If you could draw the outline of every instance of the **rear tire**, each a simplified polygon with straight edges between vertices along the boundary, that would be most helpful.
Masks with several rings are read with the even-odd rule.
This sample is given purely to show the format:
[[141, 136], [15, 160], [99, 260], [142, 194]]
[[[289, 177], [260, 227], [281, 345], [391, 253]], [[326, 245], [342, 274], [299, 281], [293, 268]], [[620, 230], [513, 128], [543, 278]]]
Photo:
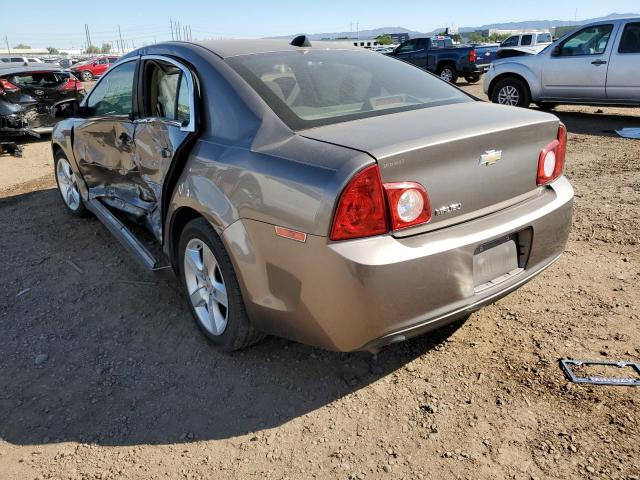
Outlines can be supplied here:
[[523, 108], [528, 108], [531, 102], [528, 86], [518, 78], [511, 77], [499, 81], [493, 90], [491, 98], [492, 102], [504, 105], [515, 106]]
[[472, 84], [476, 83], [480, 81], [481, 77], [480, 75], [471, 75], [469, 76], [465, 76], [465, 80], [469, 83]]
[[438, 69], [437, 74], [441, 79], [450, 83], [455, 84], [458, 78], [458, 75], [455, 68], [452, 64], [446, 64], [443, 65]]
[[68, 160], [63, 152], [60, 150], [54, 155], [54, 169], [58, 190], [68, 212], [73, 215], [79, 217], [84, 217], [89, 214], [83, 202], [82, 197], [79, 191], [77, 179]]
[[222, 351], [229, 352], [245, 348], [263, 339], [265, 335], [253, 328], [247, 315], [240, 288], [232, 263], [221, 240], [208, 222], [202, 218], [197, 218], [186, 224], [180, 235], [177, 264], [179, 269], [179, 276], [193, 316], [200, 330], [215, 347]]
[[87, 82], [92, 81], [94, 77], [92, 73], [89, 71], [82, 71], [80, 74], [81, 79], [83, 82]]

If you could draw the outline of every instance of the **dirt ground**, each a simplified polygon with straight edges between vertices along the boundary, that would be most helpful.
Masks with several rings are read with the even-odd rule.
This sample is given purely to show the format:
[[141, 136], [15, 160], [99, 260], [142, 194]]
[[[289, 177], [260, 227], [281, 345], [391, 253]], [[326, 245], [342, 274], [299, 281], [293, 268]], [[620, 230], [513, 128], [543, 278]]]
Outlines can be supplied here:
[[[386, 349], [378, 355], [330, 353], [272, 337], [252, 348], [232, 355], [216, 353], [197, 330], [174, 279], [157, 278], [141, 269], [95, 219], [77, 219], [65, 213], [54, 184], [51, 153], [47, 139], [26, 144], [24, 159], [0, 158], [0, 479], [145, 479], [150, 478], [397, 479], [640, 479], [640, 389], [579, 386], [567, 382], [557, 365], [562, 357], [639, 360], [640, 253], [640, 141], [617, 138], [612, 129], [640, 126], [640, 109], [561, 107], [557, 112], [570, 130], [567, 173], [576, 190], [575, 220], [566, 253], [551, 269], [512, 295], [473, 315], [466, 323]], [[483, 98], [480, 85], [463, 87]]]

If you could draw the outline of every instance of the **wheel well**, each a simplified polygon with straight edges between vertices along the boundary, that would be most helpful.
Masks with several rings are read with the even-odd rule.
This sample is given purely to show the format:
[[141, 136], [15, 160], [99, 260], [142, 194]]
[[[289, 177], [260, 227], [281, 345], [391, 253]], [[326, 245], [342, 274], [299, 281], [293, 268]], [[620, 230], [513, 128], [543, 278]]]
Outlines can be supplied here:
[[520, 81], [524, 84], [527, 89], [530, 99], [531, 97], [531, 92], [530, 87], [526, 79], [520, 75], [515, 73], [505, 73], [500, 75], [493, 79], [490, 85], [488, 93], [489, 100], [492, 100], [495, 87], [499, 82], [508, 78], [512, 78], [516, 79]]
[[445, 61], [441, 61], [438, 65], [438, 70], [439, 70], [445, 66], [447, 66], [448, 65], [453, 67], [455, 71], [455, 64], [453, 61], [449, 60], [443, 60]]
[[52, 152], [54, 159], [56, 155], [56, 154], [61, 151], [63, 150], [61, 146], [57, 144], [52, 144]]
[[186, 224], [195, 219], [200, 218], [204, 218], [199, 212], [189, 207], [183, 207], [175, 212], [169, 225], [170, 231], [168, 238], [169, 242], [169, 251], [171, 256], [170, 260], [175, 265], [177, 257], [177, 252], [180, 235]]

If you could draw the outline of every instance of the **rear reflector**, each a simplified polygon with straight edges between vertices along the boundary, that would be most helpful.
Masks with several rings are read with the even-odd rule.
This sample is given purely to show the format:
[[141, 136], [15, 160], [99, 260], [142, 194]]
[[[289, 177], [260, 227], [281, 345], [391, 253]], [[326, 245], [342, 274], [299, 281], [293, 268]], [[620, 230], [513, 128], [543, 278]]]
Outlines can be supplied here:
[[553, 141], [543, 148], [540, 154], [539, 159], [537, 175], [537, 185], [545, 185], [557, 179], [562, 175], [564, 168], [566, 154], [567, 140], [567, 131], [565, 125], [561, 123], [558, 130], [557, 139]]
[[300, 242], [305, 243], [307, 238], [307, 234], [302, 232], [297, 231], [285, 228], [286, 227], [275, 226], [275, 231], [276, 235], [281, 237], [286, 238]]
[[373, 165], [359, 172], [349, 183], [344, 190], [339, 200], [334, 219], [330, 236], [331, 240], [345, 240], [383, 234], [388, 231], [387, 215], [382, 184], [380, 177], [378, 166]]

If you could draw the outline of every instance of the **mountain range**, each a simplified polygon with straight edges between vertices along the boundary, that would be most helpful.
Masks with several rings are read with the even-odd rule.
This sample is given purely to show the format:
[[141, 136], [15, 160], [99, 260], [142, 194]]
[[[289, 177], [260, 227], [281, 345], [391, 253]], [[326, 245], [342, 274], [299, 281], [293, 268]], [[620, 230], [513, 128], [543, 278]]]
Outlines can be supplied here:
[[[492, 29], [503, 30], [527, 30], [548, 29], [560, 26], [572, 26], [584, 24], [597, 21], [637, 16], [640, 14], [627, 13], [625, 14], [613, 13], [607, 16], [579, 21], [561, 20], [532, 20], [516, 22], [497, 23], [484, 25], [475, 27], [460, 27], [459, 32], [466, 32]], [[445, 30], [445, 26], [428, 32], [421, 32], [412, 30], [398, 26], [396, 27], [384, 27], [366, 30], [361, 30], [358, 34], [359, 38], [374, 38], [382, 34], [395, 33], [407, 33], [411, 36], [428, 36], [436, 34]], [[311, 40], [316, 40], [342, 38], [355, 38], [357, 32], [344, 32], [333, 32], [306, 34]], [[302, 33], [275, 37], [270, 38], [291, 38]]]

